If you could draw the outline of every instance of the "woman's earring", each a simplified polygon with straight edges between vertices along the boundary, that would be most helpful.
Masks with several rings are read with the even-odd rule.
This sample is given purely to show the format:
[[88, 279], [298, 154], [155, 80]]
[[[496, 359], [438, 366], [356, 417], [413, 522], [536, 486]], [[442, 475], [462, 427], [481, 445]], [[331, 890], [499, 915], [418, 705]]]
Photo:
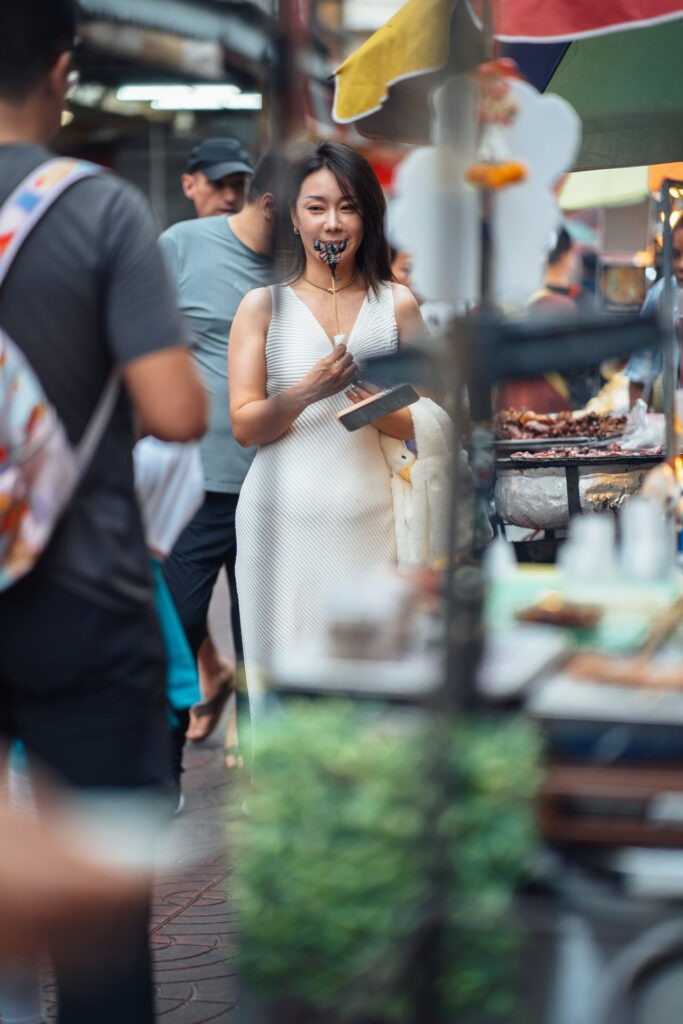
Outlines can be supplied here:
[[297, 236], [301, 235], [299, 230], [296, 226], [294, 227], [293, 228], [293, 233]]

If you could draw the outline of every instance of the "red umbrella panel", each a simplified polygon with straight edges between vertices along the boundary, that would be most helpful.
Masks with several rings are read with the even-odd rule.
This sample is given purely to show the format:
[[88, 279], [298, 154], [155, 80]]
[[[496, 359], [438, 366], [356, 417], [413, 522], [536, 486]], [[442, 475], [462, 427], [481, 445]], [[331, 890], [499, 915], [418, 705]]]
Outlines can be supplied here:
[[[494, 34], [499, 40], [513, 42], [565, 41], [630, 28], [644, 27], [683, 17], [683, 3], [679, 0], [572, 0], [552, 0], [544, 3], [537, 0], [490, 0], [492, 6]], [[466, 0], [477, 23], [483, 24], [486, 0]]]

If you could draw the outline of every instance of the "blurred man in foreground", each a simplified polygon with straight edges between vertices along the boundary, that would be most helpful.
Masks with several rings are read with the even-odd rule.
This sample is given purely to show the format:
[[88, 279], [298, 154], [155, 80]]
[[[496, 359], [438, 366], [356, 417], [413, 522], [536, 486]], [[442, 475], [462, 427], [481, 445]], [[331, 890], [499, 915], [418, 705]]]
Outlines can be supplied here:
[[[27, 358], [75, 444], [81, 437], [114, 366], [120, 375], [120, 392], [110, 420], [46, 552], [30, 574], [0, 595], [0, 736], [22, 740], [30, 762], [40, 761], [53, 776], [72, 786], [92, 790], [154, 790], [167, 784], [169, 767], [164, 654], [154, 606], [145, 542], [133, 488], [131, 448], [136, 429], [170, 440], [199, 438], [207, 425], [204, 388], [192, 366], [186, 336], [158, 250], [156, 227], [143, 197], [108, 173], [78, 181], [57, 200], [23, 245], [0, 292], [0, 323]], [[57, 133], [73, 66], [75, 15], [72, 0], [25, 0], [0, 5], [0, 203], [32, 171], [52, 156], [45, 147]], [[102, 898], [97, 923], [101, 954], [77, 973], [66, 969], [59, 935], [51, 948], [57, 982], [60, 1024], [151, 1024], [154, 1018], [145, 902], [113, 908], [109, 895], [93, 886], [92, 900]], [[15, 862], [22, 846], [11, 856], [12, 818], [7, 830], [0, 830], [0, 844]], [[81, 921], [80, 940], [87, 947], [93, 913]], [[62, 911], [64, 923], [83, 903], [69, 906], [67, 886]], [[0, 888], [13, 884], [5, 871]]]

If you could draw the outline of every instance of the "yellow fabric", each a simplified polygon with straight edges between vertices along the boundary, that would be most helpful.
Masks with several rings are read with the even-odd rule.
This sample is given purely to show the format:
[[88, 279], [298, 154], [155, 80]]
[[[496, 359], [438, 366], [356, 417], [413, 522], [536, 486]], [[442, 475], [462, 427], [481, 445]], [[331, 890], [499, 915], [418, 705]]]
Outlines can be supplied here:
[[410, 0], [384, 25], [342, 63], [335, 73], [335, 97], [333, 115], [338, 122], [344, 123], [359, 119], [380, 108], [387, 96], [388, 86], [399, 80], [438, 69], [447, 63], [449, 51], [448, 20], [459, 0]]
[[570, 397], [569, 390], [565, 380], [560, 374], [554, 371], [544, 374], [545, 378], [552, 387], [569, 403]]

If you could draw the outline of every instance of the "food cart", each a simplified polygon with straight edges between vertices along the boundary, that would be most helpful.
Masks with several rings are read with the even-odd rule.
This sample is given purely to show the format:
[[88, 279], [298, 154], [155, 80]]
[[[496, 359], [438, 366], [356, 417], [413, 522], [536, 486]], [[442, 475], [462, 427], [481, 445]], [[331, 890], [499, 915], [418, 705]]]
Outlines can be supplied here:
[[[633, 831], [634, 821], [622, 821], [609, 837], [616, 807], [634, 806], [657, 811], [669, 839], [680, 842], [680, 829], [674, 821], [679, 787], [670, 781], [683, 757], [678, 702], [660, 697], [672, 680], [659, 672], [669, 656], [665, 649], [681, 618], [680, 589], [676, 575], [660, 580], [567, 581], [555, 565], [529, 575], [511, 563], [493, 569], [473, 546], [471, 557], [452, 561], [436, 573], [442, 585], [445, 630], [438, 637], [444, 656], [428, 668], [409, 664], [407, 677], [395, 667], [342, 658], [285, 666], [274, 683], [279, 696], [335, 694], [415, 711], [414, 719], [432, 723], [430, 757], [410, 765], [426, 785], [415, 857], [424, 853], [432, 887], [414, 941], [410, 992], [417, 1020], [446, 1021], [436, 1002], [444, 967], [439, 948], [452, 907], [451, 872], [441, 826], [469, 782], [452, 769], [448, 743], [451, 725], [470, 723], [470, 712], [485, 710], [495, 730], [510, 709], [520, 710], [541, 727], [548, 745], [549, 764], [542, 792], [542, 824], [555, 857], [537, 877], [550, 892], [551, 925], [539, 928], [531, 962], [546, 965], [533, 980], [535, 1018], [545, 1024], [598, 1024], [627, 1019], [633, 1004], [626, 997], [641, 966], [680, 950], [680, 936], [652, 934], [645, 953], [637, 945], [645, 929], [667, 925], [668, 904], [640, 904], [618, 942], [603, 943], [602, 928], [620, 924], [617, 911], [630, 901], [604, 880], [629, 877], [633, 893], [652, 870], [653, 860], [625, 862], [624, 837], [651, 838], [654, 854], [663, 829]], [[405, 354], [367, 368], [368, 378], [387, 385], [406, 379], [432, 386], [448, 379], [449, 402], [461, 440], [469, 423], [470, 460], [476, 484], [475, 504], [489, 501], [496, 473], [519, 472], [508, 453], [497, 452], [492, 431], [491, 387], [497, 379], [580, 365], [652, 344], [672, 347], [670, 335], [657, 321], [638, 318], [566, 324], [564, 344], [548, 346], [549, 331], [557, 341], [558, 328], [498, 317], [488, 302], [495, 293], [490, 230], [499, 211], [484, 188], [479, 206], [475, 264], [481, 273], [478, 316], [453, 320], [450, 331], [424, 359]], [[410, 40], [408, 65], [382, 69], [371, 41], [364, 53], [372, 73], [358, 72], [365, 107], [354, 113], [342, 105], [342, 119], [374, 134], [413, 133], [417, 122], [401, 123], [385, 93], [410, 94], [423, 66], [433, 75], [448, 56], [448, 33], [433, 30], [440, 17], [462, 27], [466, 18], [477, 42], [465, 58], [488, 56], [489, 32], [479, 33], [466, 3], [455, 0], [411, 0], [385, 28], [393, 58], [398, 34]], [[592, 459], [564, 454], [557, 457], [568, 514], [584, 510], [583, 469]], [[641, 673], [661, 684], [644, 693], [621, 677], [608, 683], [578, 674], [594, 644], [605, 659], [590, 671], [607, 673], [606, 664]], [[446, 142], [437, 146], [436, 185], [462, 166], [445, 152], [454, 140], [442, 118]], [[636, 750], [642, 758], [637, 772], [600, 772], [622, 753], [626, 763]], [[645, 720], [663, 703], [656, 725], [669, 721], [666, 742], [655, 743]], [[629, 472], [640, 473], [662, 455], [621, 455]], [[433, 261], [442, 282], [455, 268], [451, 249]], [[454, 208], [471, 216], [471, 199], [463, 199], [442, 212], [449, 226]], [[432, 48], [422, 66], [412, 44], [423, 40]], [[585, 13], [584, 5], [544, 5], [547, 10]], [[591, 832], [582, 821], [597, 810], [606, 814]], [[658, 754], [669, 763], [653, 775], [647, 761]], [[353, 58], [339, 79], [353, 82]], [[664, 0], [657, 8], [662, 17], [675, 8]], [[417, 136], [429, 123], [421, 107]], [[501, 10], [529, 10], [520, 3], [500, 6]], [[469, 392], [469, 409], [460, 401], [464, 384]], [[452, 501], [451, 536], [456, 532], [455, 505]], [[601, 711], [590, 689], [605, 697]], [[590, 917], [604, 910], [599, 929]], [[380, 88], [367, 99], [367, 82]], [[441, 113], [452, 114], [455, 108], [446, 101]], [[350, 769], [332, 771], [335, 782]], [[403, 717], [398, 728], [411, 735]], [[499, 813], [482, 816], [490, 823]]]
[[[581, 1023], [632, 1020], [636, 983], [648, 984], [654, 964], [680, 956], [680, 933], [667, 929], [666, 918], [677, 911], [671, 902], [631, 902], [628, 895], [646, 891], [648, 877], [662, 867], [661, 848], [683, 846], [676, 808], [680, 805], [683, 724], [678, 711], [678, 682], [661, 674], [662, 665], [680, 660], [680, 590], [672, 532], [668, 572], [650, 583], [616, 578], [600, 589], [595, 579], [567, 594], [567, 580], [555, 565], [530, 578], [508, 563], [496, 585], [489, 580], [484, 612], [485, 639], [475, 687], [499, 707], [521, 706], [542, 726], [549, 742], [550, 765], [542, 793], [542, 823], [552, 844], [571, 854], [562, 867], [567, 885], [559, 884], [572, 921], [581, 921], [587, 937], [568, 944], [559, 955], [560, 992], [543, 1020]], [[675, 454], [673, 403], [673, 332], [669, 323], [646, 325], [629, 316], [605, 326], [597, 345], [596, 324], [575, 324], [572, 345], [549, 345], [537, 328], [489, 316], [491, 204], [484, 194], [480, 216], [487, 236], [482, 247], [481, 308], [476, 324], [455, 325], [450, 340], [452, 353], [467, 354], [468, 371], [454, 374], [456, 390], [465, 378], [470, 386], [471, 454], [482, 501], [503, 481], [554, 472], [559, 487], [553, 526], [564, 526], [580, 512], [622, 505], [627, 488], [636, 493], [647, 471]], [[665, 395], [666, 437], [663, 453], [621, 452], [614, 456], [556, 451], [539, 471], [533, 465], [538, 452], [518, 461], [497, 445], [486, 425], [492, 421], [491, 386], [496, 379], [555, 370], [628, 353], [646, 344], [660, 344], [665, 354]], [[597, 28], [585, 23], [549, 33], [562, 50], [552, 88], [576, 97], [584, 127], [584, 141], [574, 167], [585, 168], [681, 159], [683, 148], [653, 107], [652, 118], [646, 111], [658, 87], [665, 88], [668, 72], [658, 57], [683, 36], [682, 4], [664, 2], [643, 4], [639, 26], [609, 38], [610, 4], [593, 6], [603, 35], [583, 41], [572, 38]], [[339, 71], [337, 106], [346, 120], [372, 135], [397, 133], [396, 112], [417, 69], [393, 65], [392, 36], [397, 26], [388, 25]], [[538, 40], [544, 17], [592, 17], [585, 5], [483, 4], [463, 4], [437, 5], [453, 11], [451, 55], [462, 60], [457, 34], [471, 32], [470, 7], [484, 14], [484, 47], [498, 16], [507, 19], [503, 37], [513, 39], [516, 16]], [[446, 614], [451, 627], [443, 707], [469, 707], [472, 695], [462, 637], [463, 593], [455, 570], [447, 581]], [[343, 92], [345, 79], [352, 75], [355, 56], [358, 70], [374, 60], [374, 83], [383, 56], [389, 63], [373, 108], [352, 112], [354, 95]], [[618, 886], [633, 920], [609, 950], [597, 954], [590, 911], [603, 913], [601, 925], [620, 931]], [[593, 628], [556, 624], [592, 601], [612, 623], [611, 645]], [[597, 647], [601, 657], [579, 681], [575, 644]], [[518, 615], [530, 609], [544, 613], [552, 612], [545, 623], [528, 623], [530, 629], [546, 629], [528, 642]], [[683, 865], [673, 862], [658, 895], [671, 899], [683, 875]], [[415, 141], [430, 142], [428, 119], [410, 121], [403, 136]], [[624, 89], [605, 87], [614, 65], [631, 80]], [[616, 482], [607, 496], [603, 468], [606, 457]], [[432, 52], [423, 64], [433, 83], [438, 62]], [[573, 1006], [561, 998], [582, 989], [590, 993], [587, 1003], [575, 997]], [[670, 267], [670, 234], [664, 230], [664, 267]], [[597, 502], [591, 501], [590, 475], [599, 477]], [[469, 589], [471, 623], [478, 592], [475, 584]], [[589, 73], [599, 60], [600, 89]], [[500, 685], [501, 665], [507, 672], [508, 686]], [[548, 527], [548, 521], [534, 520], [523, 525]], [[631, 102], [638, 115], [617, 106]], [[647, 613], [633, 621], [638, 606]], [[573, 83], [572, 69], [584, 68]], [[506, 608], [498, 590], [506, 591]]]

